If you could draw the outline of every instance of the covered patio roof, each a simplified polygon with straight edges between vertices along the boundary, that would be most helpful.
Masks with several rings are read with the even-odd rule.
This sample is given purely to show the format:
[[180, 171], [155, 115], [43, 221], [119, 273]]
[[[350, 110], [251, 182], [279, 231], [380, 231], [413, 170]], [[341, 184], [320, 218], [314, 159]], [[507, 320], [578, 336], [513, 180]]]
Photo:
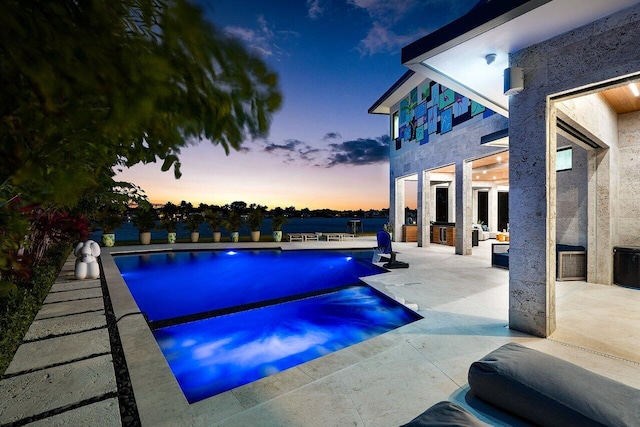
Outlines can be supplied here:
[[[395, 85], [369, 109], [370, 113], [389, 113], [389, 109], [398, 101], [401, 95], [396, 94], [407, 84], [421, 81], [424, 77], [435, 81], [508, 117], [509, 97], [503, 94], [503, 75], [505, 68], [509, 67], [509, 54], [577, 28], [636, 4], [638, 0], [482, 0], [464, 16], [440, 29], [402, 48], [402, 63], [415, 73], [411, 75], [400, 85]], [[489, 54], [496, 54], [491, 62], [486, 59]]]

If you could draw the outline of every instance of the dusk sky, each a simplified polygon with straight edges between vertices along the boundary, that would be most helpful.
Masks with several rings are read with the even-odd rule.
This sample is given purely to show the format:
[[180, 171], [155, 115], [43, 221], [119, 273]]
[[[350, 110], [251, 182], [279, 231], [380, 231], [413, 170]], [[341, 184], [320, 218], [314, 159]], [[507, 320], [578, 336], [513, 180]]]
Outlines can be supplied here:
[[216, 1], [200, 0], [207, 16], [217, 28], [242, 40], [246, 46], [259, 54], [279, 76], [284, 100], [282, 108], [273, 117], [270, 133], [267, 138], [243, 143], [243, 150], [226, 156], [222, 148], [205, 142], [181, 151], [183, 177], [176, 181], [172, 172], [160, 172], [160, 163], [136, 166], [117, 175], [117, 179], [133, 182], [143, 188], [151, 201], [157, 203], [188, 201], [196, 205], [201, 202], [222, 205], [238, 201], [276, 207], [351, 209], [381, 209], [389, 206], [389, 125], [387, 116], [368, 115], [367, 109], [407, 70], [400, 63], [400, 48], [468, 12], [479, 0], [407, 0], [400, 2], [385, 0], [226, 0]]

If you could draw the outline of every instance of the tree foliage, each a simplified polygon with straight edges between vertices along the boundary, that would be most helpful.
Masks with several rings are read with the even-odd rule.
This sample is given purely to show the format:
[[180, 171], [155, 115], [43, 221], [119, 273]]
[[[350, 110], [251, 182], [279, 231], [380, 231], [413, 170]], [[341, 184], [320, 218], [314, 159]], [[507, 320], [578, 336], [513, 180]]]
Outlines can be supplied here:
[[34, 223], [23, 215], [35, 205], [46, 214], [75, 207], [77, 212], [106, 211], [106, 207], [122, 205], [124, 198], [139, 196], [139, 188], [113, 180], [113, 169], [161, 160], [161, 170], [173, 170], [176, 177], [180, 176], [180, 149], [205, 139], [225, 150], [239, 149], [243, 140], [266, 135], [273, 112], [279, 108], [281, 101], [276, 75], [257, 57], [251, 54], [237, 41], [226, 37], [205, 20], [200, 8], [184, 0], [4, 0], [0, 4], [0, 239], [0, 279], [17, 258], [13, 255], [24, 246], [24, 236], [34, 231]]
[[180, 174], [179, 152], [183, 146], [205, 139], [220, 145], [226, 151], [239, 148], [244, 139], [265, 135], [269, 127], [271, 115], [281, 103], [276, 76], [261, 60], [247, 52], [237, 41], [225, 37], [206, 21], [198, 8], [184, 0], [88, 0], [7, 0], [0, 3], [0, 160], [0, 180], [37, 194], [41, 198], [59, 203], [72, 204], [86, 187], [92, 184], [105, 165], [128, 166], [162, 160], [162, 170], [173, 169], [178, 178]]

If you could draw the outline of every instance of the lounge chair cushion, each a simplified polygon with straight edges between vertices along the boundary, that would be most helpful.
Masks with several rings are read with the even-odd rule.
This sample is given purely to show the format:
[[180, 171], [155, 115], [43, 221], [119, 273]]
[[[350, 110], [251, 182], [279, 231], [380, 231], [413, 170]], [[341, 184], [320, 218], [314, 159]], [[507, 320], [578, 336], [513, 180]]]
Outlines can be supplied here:
[[468, 427], [484, 427], [489, 426], [482, 422], [464, 408], [452, 402], [442, 401], [432, 406], [416, 418], [400, 427], [452, 427], [457, 426]]
[[481, 399], [502, 409], [539, 425], [552, 426], [640, 426], [640, 391], [560, 359], [511, 342], [499, 348], [471, 365], [469, 372], [468, 379], [472, 393]]

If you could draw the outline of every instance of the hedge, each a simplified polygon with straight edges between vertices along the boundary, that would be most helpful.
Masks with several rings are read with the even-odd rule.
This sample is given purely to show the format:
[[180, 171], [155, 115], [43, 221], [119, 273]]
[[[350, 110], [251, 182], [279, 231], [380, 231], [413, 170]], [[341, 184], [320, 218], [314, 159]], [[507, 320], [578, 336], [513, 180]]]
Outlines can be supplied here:
[[9, 296], [0, 300], [0, 375], [4, 374], [28, 329], [62, 268], [71, 251], [69, 244], [52, 245], [43, 260], [34, 270], [29, 282], [20, 284], [17, 291], [13, 291]]

